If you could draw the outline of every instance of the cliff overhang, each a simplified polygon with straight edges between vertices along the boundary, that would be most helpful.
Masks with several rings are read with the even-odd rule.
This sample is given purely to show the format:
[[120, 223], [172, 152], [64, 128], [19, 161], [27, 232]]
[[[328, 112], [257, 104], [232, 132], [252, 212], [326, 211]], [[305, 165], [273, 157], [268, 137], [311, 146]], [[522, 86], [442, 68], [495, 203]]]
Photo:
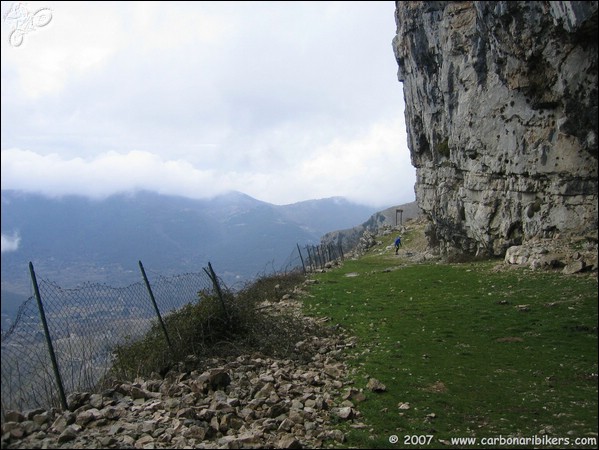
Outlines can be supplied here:
[[418, 205], [430, 222], [427, 233], [430, 245], [444, 255], [454, 252], [503, 257], [509, 247], [540, 239], [569, 235], [597, 234], [598, 93], [597, 88], [597, 2], [498, 1], [494, 2], [396, 2], [397, 33], [392, 44], [398, 64], [398, 79], [403, 83], [408, 144], [417, 176], [415, 191]]

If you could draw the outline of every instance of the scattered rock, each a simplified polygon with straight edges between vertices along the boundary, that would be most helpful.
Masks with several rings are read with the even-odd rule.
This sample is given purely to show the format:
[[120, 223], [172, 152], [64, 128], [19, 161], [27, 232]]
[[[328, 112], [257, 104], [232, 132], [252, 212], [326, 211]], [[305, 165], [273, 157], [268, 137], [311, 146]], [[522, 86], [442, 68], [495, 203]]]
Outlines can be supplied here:
[[303, 447], [299, 441], [292, 435], [287, 435], [282, 437], [281, 437], [277, 444], [276, 448], [283, 449], [302, 449]]
[[354, 402], [358, 403], [362, 402], [366, 400], [366, 396], [360, 391], [354, 388], [350, 388], [344, 393], [343, 398], [345, 400], [350, 400]]
[[523, 338], [519, 337], [502, 337], [504, 338], [500, 338], [496, 339], [496, 342], [523, 342], [524, 340]]
[[567, 274], [567, 275], [577, 273], [582, 271], [585, 269], [585, 265], [584, 261], [580, 260], [576, 260], [568, 264], [563, 268], [562, 273]]
[[343, 420], [348, 420], [354, 417], [354, 412], [353, 408], [349, 407], [344, 407], [340, 408], [335, 411], [338, 417], [342, 419]]
[[220, 389], [224, 389], [231, 383], [231, 379], [228, 373], [222, 368], [217, 368], [209, 371], [208, 381], [211, 389], [215, 391]]
[[437, 381], [431, 385], [424, 388], [425, 391], [430, 392], [439, 393], [443, 393], [447, 391], [447, 388], [445, 384], [441, 381]]
[[387, 389], [385, 385], [381, 382], [378, 380], [374, 378], [370, 378], [368, 382], [366, 388], [373, 392], [385, 392]]

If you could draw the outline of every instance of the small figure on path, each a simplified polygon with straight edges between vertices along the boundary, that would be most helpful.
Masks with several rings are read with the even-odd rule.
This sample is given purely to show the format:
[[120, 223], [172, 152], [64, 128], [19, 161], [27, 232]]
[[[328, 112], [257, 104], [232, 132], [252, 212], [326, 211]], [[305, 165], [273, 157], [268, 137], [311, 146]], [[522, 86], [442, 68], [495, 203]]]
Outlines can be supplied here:
[[397, 256], [399, 248], [402, 244], [401, 243], [401, 238], [399, 235], [395, 240], [394, 244], [395, 246], [395, 253]]

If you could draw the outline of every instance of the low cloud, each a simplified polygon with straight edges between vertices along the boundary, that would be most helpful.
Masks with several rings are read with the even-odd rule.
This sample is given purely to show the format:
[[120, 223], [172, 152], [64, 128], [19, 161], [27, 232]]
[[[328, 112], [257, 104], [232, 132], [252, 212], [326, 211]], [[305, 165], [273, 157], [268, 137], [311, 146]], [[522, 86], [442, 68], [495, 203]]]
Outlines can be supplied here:
[[21, 239], [17, 232], [10, 235], [1, 234], [1, 253], [3, 253], [17, 250], [20, 244]]
[[360, 203], [384, 207], [413, 201], [415, 177], [408, 150], [404, 144], [405, 134], [397, 119], [377, 123], [352, 138], [334, 138], [323, 144], [295, 144], [294, 158], [281, 158], [280, 163], [268, 165], [266, 155], [254, 154], [253, 163], [244, 169], [238, 165], [201, 167], [183, 159], [167, 159], [155, 153], [137, 150], [124, 153], [110, 151], [88, 158], [77, 157], [69, 158], [55, 154], [40, 154], [32, 151], [13, 148], [1, 152], [1, 188], [41, 193], [48, 196], [81, 195], [93, 198], [104, 198], [117, 193], [147, 190], [169, 195], [178, 195], [191, 198], [206, 198], [231, 190], [241, 191], [260, 200], [276, 204], [286, 204], [309, 199], [342, 196]]
[[2, 189], [10, 189], [42, 193], [49, 196], [81, 195], [93, 198], [104, 198], [116, 193], [140, 190], [150, 190], [165, 194], [174, 194], [197, 198], [212, 196], [230, 188], [213, 171], [199, 169], [182, 160], [166, 160], [150, 152], [134, 151], [126, 153], [108, 152], [89, 159], [79, 158], [65, 159], [55, 154], [43, 155], [28, 150], [13, 149], [2, 151]]

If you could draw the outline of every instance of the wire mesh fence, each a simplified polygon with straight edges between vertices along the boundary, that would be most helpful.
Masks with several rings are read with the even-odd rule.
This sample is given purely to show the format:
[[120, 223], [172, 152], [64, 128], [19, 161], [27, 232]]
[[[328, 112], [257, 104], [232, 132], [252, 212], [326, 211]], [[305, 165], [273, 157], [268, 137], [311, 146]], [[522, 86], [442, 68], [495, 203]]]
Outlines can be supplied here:
[[273, 269], [273, 272], [284, 273], [292, 272], [297, 270], [301, 270], [305, 273], [312, 272], [319, 269], [324, 269], [328, 263], [335, 261], [341, 261], [345, 258], [341, 244], [326, 243], [322, 243], [318, 245], [306, 245], [302, 248], [298, 243], [277, 271]]
[[[70, 393], [93, 390], [113, 367], [115, 347], [140, 340], [157, 322], [164, 326], [165, 339], [169, 342], [169, 334], [177, 336], [176, 323], [168, 320], [163, 322], [162, 317], [200, 300], [204, 296], [219, 295], [219, 282], [210, 265], [207, 271], [167, 276], [155, 275], [148, 278], [140, 261], [140, 267], [144, 280], [125, 287], [115, 287], [98, 283], [84, 283], [77, 288], [66, 289], [49, 280], [41, 279], [37, 283], [40, 300], [39, 305], [34, 295], [21, 305], [14, 322], [7, 332], [3, 332], [1, 342], [2, 418], [6, 410], [24, 410], [41, 407], [65, 406], [64, 396]], [[302, 250], [298, 244], [277, 272], [287, 273], [300, 269], [305, 273], [324, 268], [330, 261], [343, 259], [342, 247], [329, 244], [307, 245]]]
[[[40, 407], [61, 406], [60, 384], [67, 393], [90, 390], [106, 375], [112, 366], [114, 348], [118, 345], [140, 339], [157, 321], [162, 320], [158, 314], [167, 315], [190, 303], [200, 300], [200, 293], [204, 292], [210, 295], [214, 292], [214, 284], [208, 273], [200, 272], [169, 276], [159, 276], [149, 283], [150, 288], [142, 281], [126, 287], [119, 288], [97, 283], [86, 283], [74, 289], [65, 289], [50, 281], [43, 279], [37, 282], [49, 335], [47, 339], [45, 335], [42, 317], [34, 295], [21, 305], [14, 323], [1, 338], [2, 417], [7, 410], [24, 410]], [[48, 340], [52, 345], [60, 378], [54, 373]], [[151, 291], [156, 301], [156, 309], [152, 304]]]
[[298, 245], [299, 254], [301, 255], [304, 269], [304, 272], [313, 271], [319, 269], [324, 269], [328, 264], [334, 261], [344, 260], [344, 254], [341, 245], [335, 245], [331, 243], [326, 244], [314, 245], [307, 245], [302, 253]]

